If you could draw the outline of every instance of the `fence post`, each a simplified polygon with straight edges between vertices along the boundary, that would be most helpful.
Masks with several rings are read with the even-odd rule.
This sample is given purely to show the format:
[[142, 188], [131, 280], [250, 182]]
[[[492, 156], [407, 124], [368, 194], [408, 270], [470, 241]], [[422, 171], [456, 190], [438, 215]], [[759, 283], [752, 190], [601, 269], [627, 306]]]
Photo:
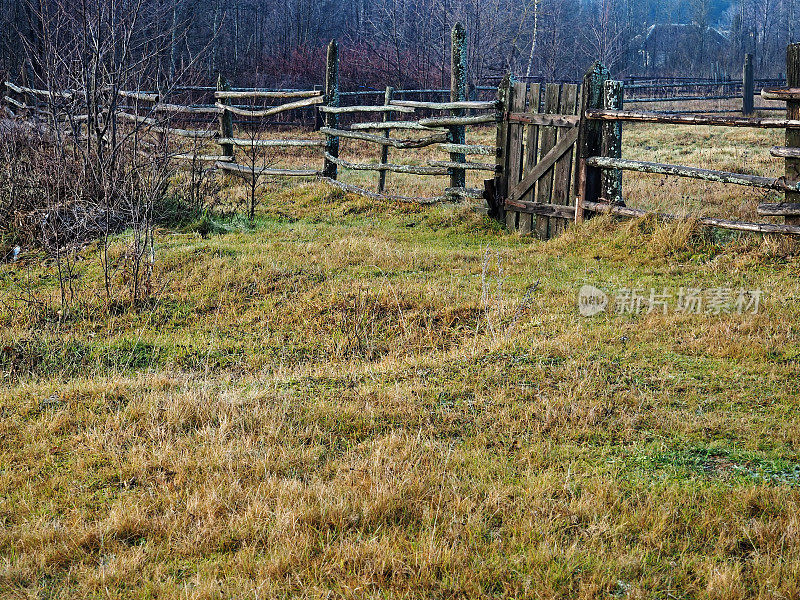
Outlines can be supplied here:
[[[385, 189], [386, 175], [386, 171], [384, 170], [379, 171], [378, 190], [379, 193], [383, 193]], [[388, 160], [389, 146], [387, 144], [381, 146], [381, 157], [380, 162], [382, 165], [387, 164]], [[384, 104], [385, 106], [389, 106], [391, 102], [394, 88], [387, 86], [385, 91]], [[383, 113], [383, 121], [386, 122], [390, 120], [390, 113], [387, 111]], [[384, 135], [386, 138], [390, 138], [390, 130], [386, 129]]]
[[[790, 44], [787, 48], [786, 70], [787, 80], [787, 87], [791, 89], [800, 87], [800, 44]], [[787, 182], [800, 182], [800, 159], [788, 157], [785, 161], [785, 175]], [[786, 128], [786, 147], [793, 148], [800, 148], [800, 129]], [[787, 103], [787, 120], [800, 120], [800, 101], [789, 99]], [[788, 191], [785, 195], [785, 203], [800, 203], [800, 193]], [[791, 225], [800, 225], [800, 216], [786, 216], [785, 223]]]
[[[622, 158], [622, 122], [604, 122], [602, 132], [602, 142], [601, 155], [605, 157]], [[623, 204], [622, 189], [622, 170], [604, 170], [601, 175], [601, 197], [610, 203], [615, 204]], [[604, 95], [603, 104], [605, 109], [618, 110], [623, 109], [623, 82], [609, 80], [604, 83]]]
[[753, 62], [753, 55], [748, 53], [745, 57], [743, 69], [743, 84], [742, 91], [743, 97], [742, 112], [744, 116], [751, 116], [754, 112], [754, 96], [755, 92]]
[[609, 71], [598, 60], [585, 74], [582, 87], [580, 117], [577, 145], [578, 167], [576, 171], [575, 190], [577, 195], [575, 217], [576, 224], [584, 220], [584, 201], [598, 202], [601, 192], [601, 170], [587, 165], [585, 160], [602, 152], [602, 138], [603, 128], [600, 122], [587, 119], [586, 114], [587, 109], [602, 109], [604, 100], [604, 83], [610, 79]]
[[502, 117], [497, 125], [495, 172], [494, 183], [490, 190], [488, 186], [485, 192], [489, 215], [503, 222], [505, 221], [504, 204], [508, 189], [508, 121], [506, 115], [509, 111], [509, 104], [511, 92], [511, 76], [507, 73], [500, 82], [497, 94], [498, 110], [502, 112]]
[[[465, 29], [461, 23], [456, 23], [452, 30], [451, 37], [452, 44], [451, 53], [451, 102], [467, 101], [466, 35]], [[450, 168], [450, 188], [466, 188], [466, 171], [462, 168]], [[466, 128], [463, 124], [450, 127], [450, 143], [464, 145], [466, 140]], [[450, 152], [450, 162], [461, 163], [467, 162], [463, 152]], [[452, 115], [459, 117], [465, 114], [464, 109], [452, 109]]]
[[[338, 107], [340, 103], [338, 76], [338, 44], [336, 40], [332, 40], [329, 44], [327, 50], [327, 55], [325, 85], [325, 104], [330, 107]], [[333, 158], [339, 158], [339, 137], [327, 134], [326, 152]], [[323, 175], [335, 180], [337, 176], [337, 165], [326, 157], [324, 164]], [[324, 120], [326, 128], [338, 129], [338, 114], [326, 112]]]
[[[220, 137], [229, 139], [234, 137], [233, 124], [233, 115], [231, 111], [224, 108], [219, 118], [220, 128]], [[217, 82], [217, 91], [230, 91], [231, 87], [226, 79], [220, 73]], [[220, 145], [221, 147], [223, 156], [233, 159], [234, 153], [233, 145], [230, 143], [224, 143]], [[223, 105], [228, 105], [231, 101], [227, 98], [218, 98], [217, 101]]]

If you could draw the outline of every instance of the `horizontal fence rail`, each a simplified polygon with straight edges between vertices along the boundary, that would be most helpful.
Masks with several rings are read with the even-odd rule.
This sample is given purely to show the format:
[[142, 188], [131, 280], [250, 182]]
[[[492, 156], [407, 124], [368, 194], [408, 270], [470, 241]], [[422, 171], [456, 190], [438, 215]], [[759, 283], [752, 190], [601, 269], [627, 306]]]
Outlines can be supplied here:
[[593, 157], [586, 160], [588, 166], [606, 170], [623, 170], [663, 175], [670, 175], [713, 182], [731, 184], [787, 192], [800, 192], [800, 183], [787, 183], [783, 178], [773, 178], [706, 169], [670, 164], [601, 157]]
[[785, 129], [795, 127], [800, 127], [800, 120], [786, 119], [713, 116], [707, 116], [679, 113], [670, 114], [653, 112], [595, 109], [591, 109], [586, 112], [586, 118], [607, 121], [618, 121], [671, 124], [698, 125], [732, 127], [767, 128]]

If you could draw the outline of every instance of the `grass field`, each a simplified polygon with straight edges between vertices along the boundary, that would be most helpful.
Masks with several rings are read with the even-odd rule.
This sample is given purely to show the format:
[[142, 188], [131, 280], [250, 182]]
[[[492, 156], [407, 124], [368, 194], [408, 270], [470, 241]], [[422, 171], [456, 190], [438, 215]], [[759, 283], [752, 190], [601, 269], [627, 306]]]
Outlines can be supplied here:
[[[661, 225], [650, 219], [619, 224], [601, 217], [546, 243], [509, 234], [468, 206], [397, 206], [350, 196], [318, 183], [267, 193], [253, 228], [234, 218], [218, 219], [205, 237], [192, 229], [159, 231], [153, 301], [135, 310], [105, 303], [97, 246], [83, 248], [74, 283], [79, 297], [70, 311], [57, 313], [54, 266], [32, 252], [13, 265], [0, 265], [0, 596], [12, 598], [331, 598], [800, 598], [800, 249], [796, 242], [697, 230], [690, 222]], [[607, 313], [588, 319], [577, 312], [578, 290], [586, 283], [610, 292], [624, 288], [762, 290], [758, 314]], [[629, 181], [630, 205], [662, 207], [699, 186], [644, 178]], [[626, 156], [678, 157], [681, 127], [663, 134], [632, 127]], [[719, 135], [717, 160], [741, 164], [745, 148], [753, 170], [772, 168], [761, 140]], [[748, 191], [704, 198], [723, 210], [752, 206]], [[126, 234], [114, 240], [114, 253], [125, 252]], [[704, 160], [702, 147], [684, 161]]]

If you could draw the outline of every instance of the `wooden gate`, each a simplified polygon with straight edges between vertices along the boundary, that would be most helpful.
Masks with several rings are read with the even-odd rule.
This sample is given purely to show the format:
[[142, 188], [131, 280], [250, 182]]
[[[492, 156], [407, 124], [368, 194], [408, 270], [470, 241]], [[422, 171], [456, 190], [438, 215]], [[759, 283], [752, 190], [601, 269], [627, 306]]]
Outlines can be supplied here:
[[507, 79], [501, 86], [499, 96], [505, 112], [498, 128], [498, 171], [495, 187], [498, 208], [502, 207], [507, 227], [523, 234], [532, 233], [542, 239], [548, 239], [562, 233], [575, 216], [574, 176], [576, 168], [576, 155], [575, 148], [578, 136], [580, 98], [578, 84], [541, 84], [509, 83]]

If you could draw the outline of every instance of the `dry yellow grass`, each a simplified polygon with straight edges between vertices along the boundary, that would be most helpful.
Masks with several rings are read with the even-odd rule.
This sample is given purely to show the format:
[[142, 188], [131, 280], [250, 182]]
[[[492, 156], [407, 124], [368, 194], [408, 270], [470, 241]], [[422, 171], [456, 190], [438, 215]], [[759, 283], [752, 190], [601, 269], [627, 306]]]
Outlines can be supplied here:
[[[21, 264], [0, 266], [0, 597], [321, 598], [596, 598], [800, 598], [800, 376], [800, 260], [796, 243], [772, 238], [713, 236], [683, 222], [665, 226], [649, 220], [619, 224], [600, 217], [546, 244], [506, 233], [468, 207], [379, 204], [316, 184], [266, 195], [252, 230], [230, 219], [205, 238], [193, 232], [158, 232], [157, 296], [146, 309], [121, 311], [105, 307], [96, 249], [85, 248], [77, 272], [78, 302], [62, 316], [19, 298], [24, 286], [45, 303], [57, 297], [52, 267], [31, 254]], [[576, 293], [585, 282], [611, 290], [626, 286], [764, 289], [760, 314], [578, 316]], [[632, 132], [627, 152], [644, 153], [645, 128]]]

